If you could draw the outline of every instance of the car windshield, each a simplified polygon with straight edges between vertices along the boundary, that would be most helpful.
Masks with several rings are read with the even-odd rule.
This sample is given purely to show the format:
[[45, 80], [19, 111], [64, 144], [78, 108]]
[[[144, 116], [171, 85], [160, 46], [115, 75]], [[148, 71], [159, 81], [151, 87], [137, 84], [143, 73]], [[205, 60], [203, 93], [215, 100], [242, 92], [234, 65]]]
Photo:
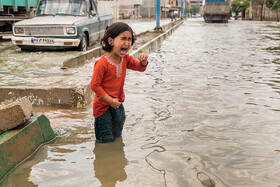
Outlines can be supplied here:
[[70, 15], [81, 16], [85, 16], [87, 12], [87, 9], [86, 2], [82, 0], [41, 0], [37, 10], [36, 16], [45, 15]]

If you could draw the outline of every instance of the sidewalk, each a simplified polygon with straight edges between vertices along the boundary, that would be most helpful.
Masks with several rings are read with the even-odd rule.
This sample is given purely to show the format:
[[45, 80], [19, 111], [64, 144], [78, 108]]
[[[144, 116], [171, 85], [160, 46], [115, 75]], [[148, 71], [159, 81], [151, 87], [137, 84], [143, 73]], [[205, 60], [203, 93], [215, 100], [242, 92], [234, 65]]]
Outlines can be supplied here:
[[[144, 32], [148, 30], [153, 30], [156, 26], [156, 19], [140, 19], [136, 20], [120, 20], [118, 21], [124, 22], [130, 25], [134, 32], [137, 34]], [[161, 19], [160, 22], [160, 26], [166, 25], [167, 24], [171, 22], [171, 20], [169, 19]]]

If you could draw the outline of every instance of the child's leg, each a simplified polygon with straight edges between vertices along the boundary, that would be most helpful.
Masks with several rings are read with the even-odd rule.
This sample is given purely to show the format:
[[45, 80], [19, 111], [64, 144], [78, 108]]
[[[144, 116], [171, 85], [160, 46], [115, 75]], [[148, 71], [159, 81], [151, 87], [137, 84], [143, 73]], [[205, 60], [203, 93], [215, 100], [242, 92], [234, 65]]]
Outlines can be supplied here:
[[106, 113], [100, 116], [95, 119], [95, 130], [96, 142], [101, 143], [105, 143], [114, 141], [115, 139], [113, 135], [113, 124], [111, 108], [107, 110]]
[[118, 137], [121, 136], [123, 128], [123, 126], [125, 122], [125, 111], [123, 106], [122, 104], [118, 107], [120, 108], [115, 109], [112, 113], [113, 118], [112, 122], [113, 120], [113, 135], [114, 137]]

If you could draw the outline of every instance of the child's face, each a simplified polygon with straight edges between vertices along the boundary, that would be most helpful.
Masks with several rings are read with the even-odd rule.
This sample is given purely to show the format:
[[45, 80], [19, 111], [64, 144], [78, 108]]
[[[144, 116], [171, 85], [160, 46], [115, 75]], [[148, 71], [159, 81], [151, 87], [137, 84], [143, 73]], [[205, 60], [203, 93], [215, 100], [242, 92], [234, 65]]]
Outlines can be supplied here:
[[111, 42], [113, 46], [113, 48], [112, 52], [115, 53], [116, 56], [121, 57], [125, 56], [127, 54], [131, 47], [132, 43], [132, 33], [129, 31], [125, 31], [121, 33], [114, 39], [110, 38], [108, 39], [109, 43]]

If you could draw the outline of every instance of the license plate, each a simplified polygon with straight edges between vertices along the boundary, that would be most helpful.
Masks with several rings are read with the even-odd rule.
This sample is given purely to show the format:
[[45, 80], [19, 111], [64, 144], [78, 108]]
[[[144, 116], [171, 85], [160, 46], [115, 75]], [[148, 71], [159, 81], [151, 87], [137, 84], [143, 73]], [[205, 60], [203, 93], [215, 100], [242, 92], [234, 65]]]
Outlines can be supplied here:
[[38, 44], [53, 44], [54, 42], [54, 40], [53, 39], [49, 39], [41, 38], [42, 39], [38, 38], [32, 38], [31, 41], [31, 43]]

